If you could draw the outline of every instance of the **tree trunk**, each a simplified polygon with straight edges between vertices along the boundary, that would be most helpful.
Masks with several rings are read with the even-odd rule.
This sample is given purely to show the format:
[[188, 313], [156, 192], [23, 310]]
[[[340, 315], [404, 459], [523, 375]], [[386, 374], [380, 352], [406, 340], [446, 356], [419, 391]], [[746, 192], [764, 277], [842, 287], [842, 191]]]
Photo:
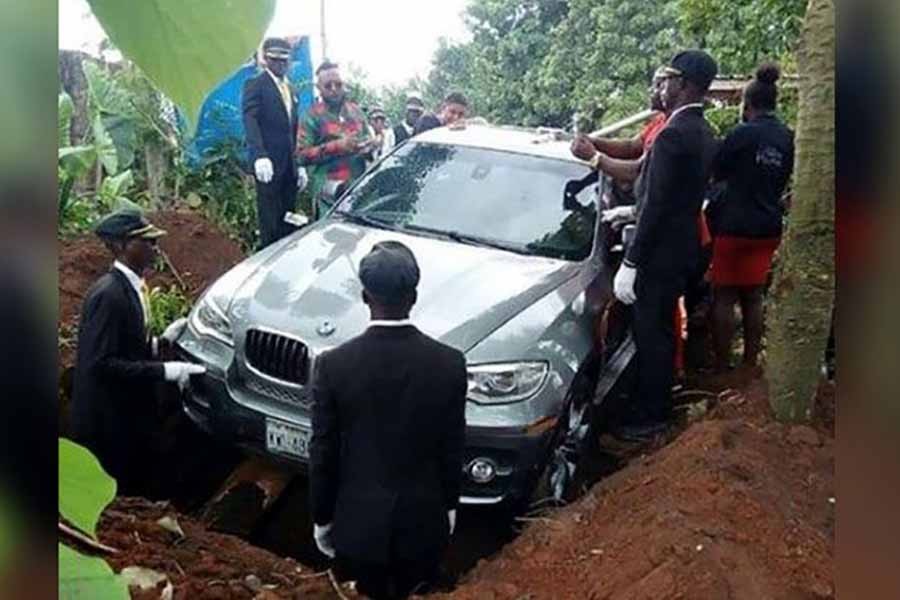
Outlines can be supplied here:
[[165, 172], [167, 164], [166, 155], [167, 148], [160, 142], [149, 142], [144, 146], [145, 154], [145, 164], [148, 188], [151, 198], [151, 203], [154, 210], [158, 210], [163, 208], [163, 201], [167, 194], [165, 186]]
[[767, 353], [767, 375], [770, 385], [770, 401], [777, 418], [784, 421], [802, 421], [810, 418], [828, 337], [834, 297], [834, 152], [835, 12], [833, 0], [809, 0], [798, 57], [800, 75], [797, 149], [793, 199], [788, 228], [781, 249], [768, 309], [770, 324]]

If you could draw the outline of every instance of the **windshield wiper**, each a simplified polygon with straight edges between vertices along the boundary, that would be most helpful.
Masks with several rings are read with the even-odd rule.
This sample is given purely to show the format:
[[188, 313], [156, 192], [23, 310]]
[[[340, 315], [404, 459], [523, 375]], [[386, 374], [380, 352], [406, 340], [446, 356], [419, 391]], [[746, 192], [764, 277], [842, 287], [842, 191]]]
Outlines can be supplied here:
[[390, 222], [375, 218], [364, 214], [341, 211], [335, 211], [333, 214], [341, 217], [349, 221], [359, 224], [367, 225], [376, 228], [393, 230], [397, 229], [396, 225]]
[[522, 254], [531, 254], [528, 248], [522, 245], [484, 238], [468, 234], [464, 234], [456, 231], [449, 231], [410, 224], [401, 225], [401, 229], [436, 235], [460, 243], [497, 249]]

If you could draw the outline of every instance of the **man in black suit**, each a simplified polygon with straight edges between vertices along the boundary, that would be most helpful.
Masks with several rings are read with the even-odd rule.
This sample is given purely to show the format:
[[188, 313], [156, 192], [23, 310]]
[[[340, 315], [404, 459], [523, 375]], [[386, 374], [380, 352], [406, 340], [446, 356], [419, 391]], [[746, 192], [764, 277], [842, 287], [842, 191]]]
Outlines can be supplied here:
[[358, 589], [372, 598], [402, 598], [434, 578], [454, 527], [461, 482], [467, 382], [465, 359], [461, 352], [425, 336], [409, 322], [409, 313], [416, 300], [419, 270], [411, 250], [397, 241], [379, 242], [360, 263], [359, 275], [363, 288], [363, 301], [370, 307], [371, 324], [363, 334], [318, 357], [313, 387], [313, 429], [310, 460], [311, 498], [315, 541], [322, 552], [337, 559], [338, 569], [357, 582]]
[[124, 495], [140, 494], [147, 490], [148, 469], [152, 464], [152, 435], [157, 418], [154, 383], [163, 381], [174, 382], [184, 389], [191, 375], [204, 373], [205, 367], [183, 362], [162, 362], [157, 359], [161, 344], [172, 343], [183, 330], [186, 321], [181, 319], [171, 324], [160, 339], [150, 337], [147, 327], [149, 320], [149, 294], [142, 275], [151, 266], [156, 254], [156, 240], [166, 232], [149, 223], [139, 211], [129, 209], [113, 213], [100, 222], [95, 231], [115, 257], [112, 269], [93, 284], [87, 293], [80, 318], [73, 395], [73, 427], [75, 439], [93, 451], [109, 474], [118, 481], [120, 493]]
[[284, 221], [285, 213], [295, 211], [298, 183], [298, 171], [294, 155], [296, 145], [298, 120], [296, 97], [285, 77], [289, 65], [290, 45], [285, 39], [269, 38], [263, 44], [264, 61], [265, 67], [261, 74], [245, 82], [242, 94], [243, 123], [256, 178], [257, 206], [261, 248], [266, 246], [291, 233], [295, 229]]
[[684, 292], [688, 275], [698, 259], [700, 248], [697, 223], [717, 146], [714, 134], [704, 115], [704, 98], [717, 72], [717, 65], [710, 55], [698, 50], [689, 50], [677, 54], [665, 69], [662, 96], [669, 119], [652, 146], [636, 185], [637, 207], [637, 226], [635, 236], [614, 279], [614, 294], [625, 304], [634, 304], [634, 330], [638, 356], [638, 374], [637, 397], [642, 414], [640, 426], [623, 429], [624, 437], [646, 438], [664, 430], [670, 416], [675, 336], [672, 317], [678, 297]]
[[405, 117], [403, 121], [394, 126], [395, 145], [398, 145], [410, 137], [414, 134], [415, 127], [419, 119], [425, 113], [425, 105], [420, 95], [413, 92], [407, 96]]

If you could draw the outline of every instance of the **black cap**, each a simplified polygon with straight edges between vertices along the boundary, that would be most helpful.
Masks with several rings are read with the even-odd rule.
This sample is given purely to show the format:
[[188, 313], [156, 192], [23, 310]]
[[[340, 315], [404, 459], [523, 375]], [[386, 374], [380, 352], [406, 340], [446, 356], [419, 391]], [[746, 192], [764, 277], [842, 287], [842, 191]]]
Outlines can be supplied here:
[[415, 257], [408, 247], [398, 241], [386, 241], [377, 243], [367, 255], [361, 260], [359, 270], [359, 278], [365, 290], [378, 300], [388, 304], [392, 304], [400, 302], [407, 298], [409, 294], [415, 291], [419, 281], [420, 273]]
[[701, 50], [687, 50], [679, 53], [675, 56], [665, 70], [668, 75], [680, 76], [687, 80], [692, 82], [704, 90], [708, 89], [718, 73], [718, 67], [714, 59], [707, 53]]
[[266, 57], [286, 60], [290, 58], [291, 45], [288, 41], [282, 38], [267, 38], [263, 44], [263, 52]]
[[130, 208], [115, 211], [103, 218], [94, 229], [95, 234], [104, 239], [127, 239], [132, 238], [155, 239], [166, 235], [166, 231], [159, 228], [149, 222], [140, 211]]
[[412, 92], [408, 94], [406, 102], [406, 110], [417, 110], [424, 111], [425, 107], [424, 102], [422, 98], [417, 92]]

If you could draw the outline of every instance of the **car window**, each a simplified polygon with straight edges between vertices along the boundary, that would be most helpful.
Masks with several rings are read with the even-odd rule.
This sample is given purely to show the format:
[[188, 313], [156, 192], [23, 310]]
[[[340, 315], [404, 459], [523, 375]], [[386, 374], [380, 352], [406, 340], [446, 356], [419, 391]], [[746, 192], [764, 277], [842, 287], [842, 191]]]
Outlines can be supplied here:
[[590, 172], [586, 166], [559, 160], [493, 150], [411, 142], [400, 147], [362, 180], [343, 199], [337, 210], [374, 218], [398, 227], [457, 234], [460, 240], [484, 240], [526, 253], [570, 260], [582, 260], [590, 255], [596, 221], [595, 186], [584, 187], [566, 201], [567, 184], [583, 179]]

